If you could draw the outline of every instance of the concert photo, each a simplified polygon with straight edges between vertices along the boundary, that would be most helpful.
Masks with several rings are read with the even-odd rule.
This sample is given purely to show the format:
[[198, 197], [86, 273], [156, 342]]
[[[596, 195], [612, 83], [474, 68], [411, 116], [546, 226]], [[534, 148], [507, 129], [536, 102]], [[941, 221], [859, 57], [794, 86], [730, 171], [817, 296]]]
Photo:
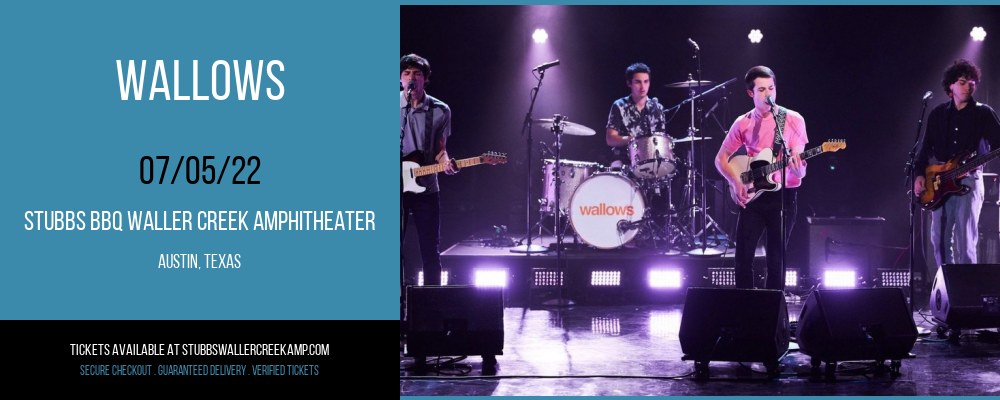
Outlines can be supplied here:
[[1000, 161], [1000, 6], [417, 6], [400, 5], [400, 396], [791, 395], [935, 396], [1000, 394]]

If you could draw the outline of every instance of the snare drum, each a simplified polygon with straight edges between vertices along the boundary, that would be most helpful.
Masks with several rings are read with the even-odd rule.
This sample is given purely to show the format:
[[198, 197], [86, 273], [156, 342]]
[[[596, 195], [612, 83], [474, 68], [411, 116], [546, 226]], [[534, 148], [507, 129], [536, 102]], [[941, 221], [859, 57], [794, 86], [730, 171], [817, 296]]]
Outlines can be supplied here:
[[638, 185], [621, 174], [615, 173], [599, 173], [584, 181], [577, 189], [572, 198], [570, 209], [570, 221], [576, 233], [585, 243], [600, 249], [613, 249], [623, 246], [635, 238], [639, 230], [638, 226], [630, 226], [632, 222], [642, 219], [645, 212], [645, 199]]
[[643, 179], [655, 179], [673, 177], [676, 172], [673, 150], [674, 146], [670, 137], [664, 134], [631, 139], [628, 148], [633, 174], [637, 177]]
[[[582, 182], [602, 168], [600, 164], [595, 163], [566, 160], [561, 160], [561, 167], [559, 170], [561, 177], [559, 208], [565, 212], [568, 208], [570, 201], [575, 190], [579, 187]], [[555, 169], [555, 160], [551, 159], [545, 159], [543, 163], [544, 167], [544, 199], [541, 206], [541, 210], [546, 213], [553, 213], [555, 209], [554, 206], [556, 200]]]

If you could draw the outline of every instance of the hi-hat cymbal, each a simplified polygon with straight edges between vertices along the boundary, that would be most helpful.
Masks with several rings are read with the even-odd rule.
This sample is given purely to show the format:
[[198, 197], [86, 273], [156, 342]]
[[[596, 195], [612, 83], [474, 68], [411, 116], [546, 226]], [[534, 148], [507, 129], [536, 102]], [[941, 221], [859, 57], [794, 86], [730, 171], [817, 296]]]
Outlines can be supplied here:
[[686, 80], [688, 81], [677, 82], [664, 85], [664, 87], [669, 88], [690, 88], [702, 86], [706, 86], [714, 83], [713, 81], [705, 80], [700, 81], [694, 80]]
[[[596, 131], [592, 129], [579, 124], [566, 121], [562, 121], [560, 124], [563, 134], [575, 136], [592, 136], [596, 134]], [[549, 118], [547, 119], [538, 119], [534, 122], [539, 126], [546, 129], [551, 130], [554, 120]]]
[[709, 140], [713, 138], [711, 137], [697, 137], [690, 136], [682, 138], [673, 140], [673, 143], [678, 143], [691, 142], [701, 140]]

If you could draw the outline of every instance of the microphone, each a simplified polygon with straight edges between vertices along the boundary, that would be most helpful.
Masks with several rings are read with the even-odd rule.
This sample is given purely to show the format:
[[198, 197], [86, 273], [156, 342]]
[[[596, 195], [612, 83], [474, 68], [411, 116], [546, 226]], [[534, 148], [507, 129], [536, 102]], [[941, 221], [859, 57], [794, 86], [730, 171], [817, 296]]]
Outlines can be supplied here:
[[617, 225], [619, 231], [622, 232], [626, 232], [634, 229], [634, 223], [632, 223], [627, 220], [620, 220]]
[[706, 114], [704, 118], [706, 118], [707, 119], [717, 108], [722, 101], [721, 99], [715, 103], [716, 104], [712, 106]]
[[411, 94], [415, 87], [415, 81], [411, 79], [408, 83], [407, 87], [406, 96], [407, 101], [411, 101]]
[[695, 43], [692, 39], [688, 38], [687, 40], [689, 44], [693, 47], [695, 51], [700, 51], [699, 47], [696, 42]]
[[927, 101], [929, 99], [933, 97], [933, 95], [932, 91], [927, 91], [923, 97], [923, 101]]
[[532, 71], [540, 72], [559, 65], [561, 61], [557, 60], [556, 60], [554, 61], [542, 64], [534, 68]]
[[769, 95], [765, 97], [765, 100], [766, 104], [772, 107], [776, 107], [776, 105], [772, 96]]

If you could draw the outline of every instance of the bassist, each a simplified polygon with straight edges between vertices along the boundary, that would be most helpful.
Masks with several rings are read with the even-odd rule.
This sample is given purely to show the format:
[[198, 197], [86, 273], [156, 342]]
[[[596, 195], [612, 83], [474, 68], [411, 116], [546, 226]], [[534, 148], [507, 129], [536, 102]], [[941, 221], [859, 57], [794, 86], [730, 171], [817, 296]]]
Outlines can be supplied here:
[[[915, 166], [918, 175], [933, 166], [930, 159], [942, 163], [964, 154], [983, 155], [1000, 145], [1000, 123], [994, 110], [988, 105], [976, 102], [973, 96], [981, 76], [981, 70], [974, 63], [960, 58], [943, 72], [942, 87], [951, 100], [934, 108], [928, 116], [926, 132], [917, 155]], [[980, 166], [958, 180], [958, 184], [969, 187], [969, 194], [949, 196], [941, 206], [930, 212], [931, 222], [925, 231], [927, 243], [925, 257], [928, 265], [928, 276], [932, 276], [942, 263], [977, 264], [978, 221], [984, 199], [984, 185], [982, 179], [982, 167]], [[914, 193], [920, 195], [928, 188], [924, 176], [917, 176], [914, 181]]]
[[796, 189], [806, 174], [806, 166], [799, 156], [808, 141], [803, 117], [797, 112], [780, 108], [777, 116], [773, 115], [766, 98], [776, 99], [775, 75], [772, 70], [763, 66], [750, 68], [745, 77], [748, 95], [753, 99], [755, 109], [737, 118], [724, 140], [715, 161], [717, 169], [728, 181], [741, 208], [736, 229], [735, 275], [737, 288], [754, 288], [753, 262], [756, 246], [761, 236], [767, 232], [767, 274], [764, 288], [784, 290], [784, 277], [781, 270], [781, 191], [766, 192], [749, 204], [748, 187], [742, 182], [740, 176], [746, 170], [736, 170], [727, 163], [740, 147], [746, 147], [748, 155], [752, 157], [766, 149], [772, 149], [779, 160], [784, 152], [775, 142], [776, 119], [783, 119], [782, 132], [791, 152], [787, 168], [785, 196], [786, 202], [786, 216], [785, 225], [790, 233], [796, 214]]

